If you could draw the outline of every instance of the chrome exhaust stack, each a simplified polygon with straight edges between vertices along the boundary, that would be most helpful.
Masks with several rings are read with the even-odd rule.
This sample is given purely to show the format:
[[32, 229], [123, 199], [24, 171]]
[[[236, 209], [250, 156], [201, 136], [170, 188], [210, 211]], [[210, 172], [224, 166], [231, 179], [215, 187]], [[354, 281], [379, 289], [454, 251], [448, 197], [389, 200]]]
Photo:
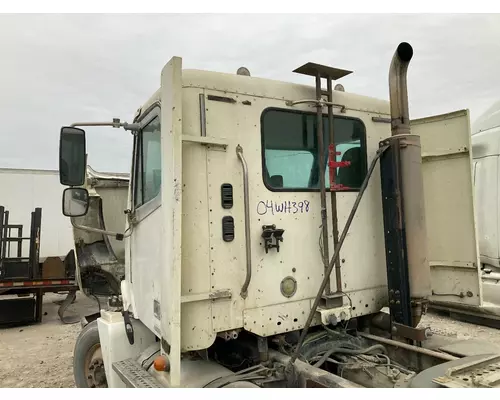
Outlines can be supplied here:
[[413, 48], [409, 43], [403, 42], [398, 47], [392, 59], [389, 74], [389, 86], [391, 118], [391, 127], [392, 135], [410, 134], [410, 127], [407, 82], [407, 72], [409, 64], [413, 56]]

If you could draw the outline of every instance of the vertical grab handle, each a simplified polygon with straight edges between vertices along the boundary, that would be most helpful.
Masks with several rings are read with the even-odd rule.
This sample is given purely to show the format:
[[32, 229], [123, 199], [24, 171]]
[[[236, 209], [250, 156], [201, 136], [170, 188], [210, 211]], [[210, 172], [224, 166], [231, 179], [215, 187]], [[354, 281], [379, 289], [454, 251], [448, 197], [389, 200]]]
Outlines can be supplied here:
[[239, 159], [242, 165], [243, 172], [244, 194], [244, 202], [245, 224], [246, 264], [246, 277], [240, 293], [241, 297], [245, 299], [248, 294], [248, 289], [251, 279], [252, 270], [251, 255], [250, 225], [249, 202], [249, 194], [248, 173], [248, 169], [246, 161], [243, 154], [243, 149], [239, 144], [236, 148], [236, 152]]

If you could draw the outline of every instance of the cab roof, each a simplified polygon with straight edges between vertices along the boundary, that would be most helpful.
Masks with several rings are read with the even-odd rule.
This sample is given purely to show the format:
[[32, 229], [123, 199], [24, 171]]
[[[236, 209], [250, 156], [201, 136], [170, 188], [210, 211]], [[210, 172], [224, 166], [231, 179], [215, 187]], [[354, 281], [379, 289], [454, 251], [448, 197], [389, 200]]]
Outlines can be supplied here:
[[[315, 99], [315, 87], [311, 86], [256, 77], [245, 76], [241, 75], [198, 70], [182, 70], [183, 88], [195, 88], [211, 90], [222, 92], [228, 94], [248, 95], [248, 96], [281, 100], [294, 100]], [[347, 109], [371, 112], [378, 115], [389, 116], [390, 112], [389, 101], [368, 97], [346, 92], [334, 91], [334, 102], [344, 105]], [[161, 101], [160, 89], [158, 89], [143, 105], [139, 110], [144, 111], [155, 103]]]

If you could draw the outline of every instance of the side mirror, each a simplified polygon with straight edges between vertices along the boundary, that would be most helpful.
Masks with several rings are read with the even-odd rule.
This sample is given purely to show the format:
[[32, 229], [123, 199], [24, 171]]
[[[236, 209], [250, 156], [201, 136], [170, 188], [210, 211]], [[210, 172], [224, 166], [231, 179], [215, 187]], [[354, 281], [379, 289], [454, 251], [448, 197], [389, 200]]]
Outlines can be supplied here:
[[63, 192], [62, 209], [63, 215], [69, 217], [79, 217], [84, 215], [88, 212], [89, 204], [89, 194], [86, 188], [66, 188]]
[[84, 185], [86, 176], [86, 144], [85, 131], [81, 129], [72, 127], [62, 127], [60, 135], [59, 162], [59, 167], [60, 183], [65, 186], [80, 186]]

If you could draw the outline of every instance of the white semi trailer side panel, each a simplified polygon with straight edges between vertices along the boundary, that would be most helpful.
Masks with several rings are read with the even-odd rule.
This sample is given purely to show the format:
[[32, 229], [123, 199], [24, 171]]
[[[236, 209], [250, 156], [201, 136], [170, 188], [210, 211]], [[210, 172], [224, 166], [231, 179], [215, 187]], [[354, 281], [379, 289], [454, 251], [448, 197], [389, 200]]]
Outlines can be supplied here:
[[499, 236], [500, 218], [499, 212], [500, 206], [498, 193], [500, 180], [499, 164], [500, 150], [500, 100], [494, 104], [476, 120], [473, 126], [472, 147], [474, 162], [473, 168], [475, 182], [476, 210], [478, 225], [481, 262], [486, 265], [498, 269], [500, 265], [500, 240]]
[[[65, 256], [73, 247], [73, 239], [70, 219], [63, 216], [61, 209], [61, 199], [64, 188], [59, 182], [59, 176], [57, 171], [47, 170], [32, 170], [0, 168], [0, 205], [4, 206], [10, 213], [9, 218], [9, 224], [23, 224], [23, 236], [28, 237], [30, 233], [31, 213], [37, 207], [42, 207], [42, 225], [40, 255], [41, 259], [51, 256]], [[28, 254], [28, 241], [24, 241], [23, 254]], [[16, 245], [12, 245], [14, 253]]]

